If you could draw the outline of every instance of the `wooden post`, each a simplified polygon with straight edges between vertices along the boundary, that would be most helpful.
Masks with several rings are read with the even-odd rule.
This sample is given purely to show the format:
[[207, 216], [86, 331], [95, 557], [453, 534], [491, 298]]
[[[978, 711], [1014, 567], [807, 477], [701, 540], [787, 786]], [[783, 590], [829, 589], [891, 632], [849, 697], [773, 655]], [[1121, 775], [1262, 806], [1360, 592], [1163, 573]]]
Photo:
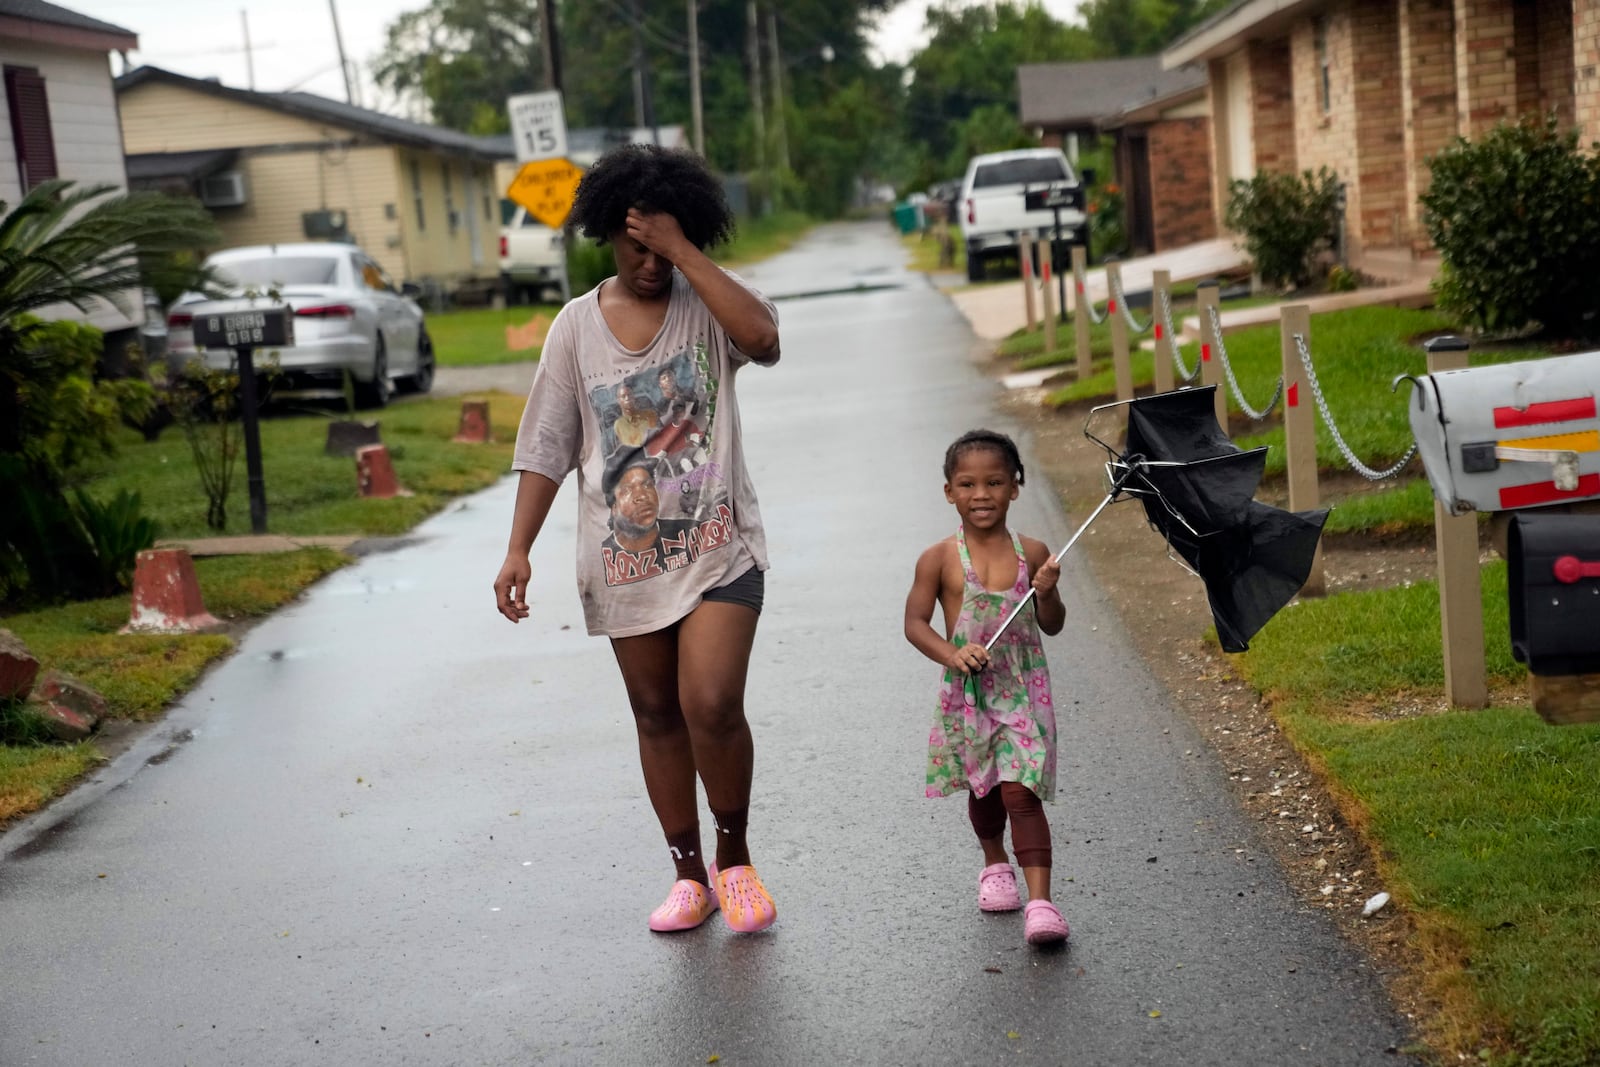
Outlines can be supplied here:
[[1161, 312], [1166, 303], [1170, 303], [1170, 270], [1154, 270], [1152, 279], [1151, 306], [1154, 340], [1153, 388], [1156, 393], [1172, 391], [1176, 386], [1175, 370], [1172, 356], [1174, 340], [1168, 335]]
[[1080, 381], [1092, 374], [1092, 360], [1090, 346], [1090, 330], [1089, 303], [1086, 290], [1087, 250], [1084, 245], [1074, 244], [1071, 249], [1072, 270], [1075, 283], [1073, 312], [1075, 331], [1076, 357], [1076, 373]]
[[[1476, 512], [1453, 516], [1435, 497], [1436, 546], [1446, 700], [1451, 706], [1479, 708], [1488, 704], [1482, 606], [1481, 574], [1478, 556], [1478, 526]], [[1468, 367], [1467, 343], [1457, 338], [1445, 337], [1427, 343], [1427, 366], [1429, 374]]]
[[[1316, 429], [1317, 411], [1295, 335], [1304, 337], [1309, 351], [1309, 333], [1310, 310], [1305, 304], [1283, 307], [1281, 314], [1281, 356], [1285, 395], [1284, 418], [1289, 511], [1305, 511], [1317, 508], [1320, 502], [1316, 448]], [[1322, 596], [1327, 593], [1322, 548], [1319, 540], [1308, 576], [1300, 591], [1300, 596]]]
[[1044, 336], [1045, 354], [1053, 354], [1056, 350], [1056, 316], [1054, 306], [1054, 293], [1052, 285], [1052, 270], [1051, 255], [1041, 255], [1042, 301], [1042, 313]]
[[1215, 386], [1214, 402], [1217, 421], [1226, 434], [1228, 428], [1226, 385], [1222, 368], [1219, 347], [1221, 340], [1213, 326], [1211, 310], [1219, 306], [1219, 288], [1216, 283], [1207, 283], [1198, 288], [1197, 295], [1197, 305], [1201, 326], [1201, 384]]
[[1019, 235], [1022, 287], [1023, 289], [1027, 326], [1030, 331], [1038, 324], [1036, 313], [1034, 295], [1034, 276], [1032, 262], [1034, 243], [1032, 235], [1026, 232]]
[[1113, 354], [1113, 362], [1116, 396], [1117, 401], [1127, 401], [1133, 398], [1127, 327], [1117, 296], [1121, 293], [1120, 276], [1120, 263], [1108, 263], [1105, 267], [1108, 289], [1107, 314], [1110, 320]]

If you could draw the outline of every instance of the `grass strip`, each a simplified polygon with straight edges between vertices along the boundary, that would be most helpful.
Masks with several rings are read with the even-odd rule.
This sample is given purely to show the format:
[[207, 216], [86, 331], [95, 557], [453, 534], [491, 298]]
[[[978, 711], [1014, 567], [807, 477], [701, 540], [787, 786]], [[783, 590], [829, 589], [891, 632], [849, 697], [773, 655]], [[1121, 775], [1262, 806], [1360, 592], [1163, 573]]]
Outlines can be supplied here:
[[38, 808], [61, 793], [101, 759], [93, 743], [84, 742], [70, 746], [50, 745], [0, 746], [0, 824]]
[[723, 266], [735, 270], [789, 249], [808, 233], [816, 224], [816, 220], [802, 212], [792, 211], [776, 211], [759, 218], [741, 220], [733, 239], [721, 246], [708, 250], [713, 259]]
[[[1255, 689], [1269, 696], [1288, 737], [1326, 777], [1350, 820], [1373, 844], [1387, 889], [1414, 915], [1427, 972], [1422, 979], [1443, 1010], [1425, 1024], [1434, 1048], [1494, 1064], [1536, 1067], [1600, 1062], [1600, 992], [1589, 977], [1600, 973], [1600, 726], [1549, 727], [1524, 706], [1387, 718], [1409, 698], [1438, 703], [1442, 681], [1437, 586], [1422, 582], [1409, 587], [1346, 593], [1281, 611], [1234, 663]], [[1509, 653], [1504, 563], [1485, 566], [1483, 586], [1488, 672], [1492, 683], [1514, 683], [1524, 675]]]
[[426, 320], [438, 365], [444, 367], [492, 365], [538, 360], [542, 346], [513, 350], [506, 346], [506, 327], [524, 327], [536, 318], [541, 318], [548, 324], [559, 310], [557, 305], [510, 306], [503, 309], [483, 308], [430, 313]]
[[[415, 495], [381, 500], [358, 497], [354, 459], [325, 455], [327, 416], [279, 413], [260, 421], [269, 531], [293, 535], [333, 534], [392, 535], [402, 533], [458, 496], [485, 488], [508, 472], [514, 437], [525, 397], [486, 393], [495, 443], [471, 445], [451, 442], [459, 424], [460, 398], [409, 398], [367, 416], [378, 421], [401, 484]], [[109, 500], [120, 488], [140, 492], [145, 513], [158, 523], [161, 537], [200, 537], [249, 532], [248, 488], [241, 456], [227, 503], [227, 530], [214, 531], [205, 524], [206, 502], [186, 439], [175, 429], [169, 429], [155, 442], [146, 442], [132, 430], [120, 435], [118, 452], [101, 463], [87, 490], [95, 497]]]

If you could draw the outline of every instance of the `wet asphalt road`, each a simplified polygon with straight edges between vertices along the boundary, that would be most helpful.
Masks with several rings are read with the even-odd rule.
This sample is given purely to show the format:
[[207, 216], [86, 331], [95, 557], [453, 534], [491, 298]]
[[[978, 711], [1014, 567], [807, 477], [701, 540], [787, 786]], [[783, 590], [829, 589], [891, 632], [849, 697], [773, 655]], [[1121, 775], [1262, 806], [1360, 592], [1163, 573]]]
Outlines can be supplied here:
[[[0, 837], [0, 1064], [704, 1064], [863, 1064], [1394, 1065], [1408, 1036], [1366, 964], [1294, 898], [1230, 801], [1218, 766], [1131, 653], [1109, 606], [1069, 556], [1066, 631], [1047, 642], [1061, 717], [1060, 789], [1052, 807], [1059, 902], [1075, 931], [1067, 951], [1043, 955], [1022, 945], [1020, 915], [981, 916], [974, 903], [980, 858], [959, 799], [923, 800], [923, 760], [937, 673], [900, 636], [901, 606], [917, 552], [956, 524], [940, 490], [942, 449], [957, 432], [994, 419], [992, 385], [974, 369], [975, 340], [952, 307], [920, 278], [901, 273], [899, 245], [878, 226], [837, 226], [748, 274], [775, 296], [868, 285], [861, 293], [781, 300], [785, 358], [776, 369], [742, 371], [743, 420], [774, 559], [748, 694], [758, 756], [750, 840], [781, 917], [768, 935], [735, 937], [719, 921], [673, 938], [648, 934], [643, 921], [669, 885], [672, 870], [642, 789], [623, 691], [606, 642], [584, 636], [572, 571], [575, 501], [568, 485], [534, 554], [533, 618], [515, 629], [493, 613], [490, 584], [502, 556], [514, 487], [509, 480], [423, 525], [410, 546], [362, 559], [262, 625], [147, 738], [65, 801]], [[1058, 547], [1070, 530], [1039, 478], [1013, 508], [1014, 525]], [[1130, 566], [1170, 566], [1154, 541]]]

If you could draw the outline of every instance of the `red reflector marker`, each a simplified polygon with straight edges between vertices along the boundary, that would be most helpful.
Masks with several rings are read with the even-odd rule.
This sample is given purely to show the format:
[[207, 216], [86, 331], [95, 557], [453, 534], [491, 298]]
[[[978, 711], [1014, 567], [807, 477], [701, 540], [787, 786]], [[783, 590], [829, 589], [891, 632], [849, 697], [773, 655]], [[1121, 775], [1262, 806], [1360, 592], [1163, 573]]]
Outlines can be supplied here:
[[1287, 406], [1291, 408], [1298, 408], [1298, 382], [1289, 384], [1287, 391], [1286, 398]]
[[1525, 410], [1513, 407], [1496, 407], [1493, 411], [1495, 428], [1506, 428], [1596, 418], [1596, 402], [1594, 396], [1565, 400], [1530, 404]]
[[1156, 340], [1161, 340], [1163, 337], [1163, 325], [1157, 322], [1154, 326], [1154, 336]]
[[1209, 362], [1211, 359], [1211, 349], [1209, 344], [1202, 344], [1201, 349], [1202, 362]]
[[1500, 492], [1501, 509], [1514, 509], [1591, 496], [1600, 495], [1600, 473], [1581, 475], [1576, 490], [1566, 491], [1558, 489], [1552, 480], [1502, 488]]
[[1115, 313], [1116, 311], [1116, 304], [1115, 300], [1108, 300], [1108, 314]]

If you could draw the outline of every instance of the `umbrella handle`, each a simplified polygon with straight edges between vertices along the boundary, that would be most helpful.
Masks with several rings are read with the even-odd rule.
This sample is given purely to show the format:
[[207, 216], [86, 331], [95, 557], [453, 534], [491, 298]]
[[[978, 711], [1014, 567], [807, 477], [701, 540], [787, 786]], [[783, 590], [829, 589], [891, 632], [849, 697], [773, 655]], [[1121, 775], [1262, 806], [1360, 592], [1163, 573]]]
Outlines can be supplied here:
[[[1130, 467], [1128, 471], [1114, 483], [1110, 491], [1063, 547], [1051, 559], [1058, 564], [1062, 559], [1099, 515], [1113, 502], [1120, 491], [1123, 484], [1135, 469]], [[1036, 590], [1030, 587], [1027, 594], [1012, 610], [1006, 617], [999, 628], [984, 646], [986, 652], [991, 651], [1003, 633], [1035, 596]]]

